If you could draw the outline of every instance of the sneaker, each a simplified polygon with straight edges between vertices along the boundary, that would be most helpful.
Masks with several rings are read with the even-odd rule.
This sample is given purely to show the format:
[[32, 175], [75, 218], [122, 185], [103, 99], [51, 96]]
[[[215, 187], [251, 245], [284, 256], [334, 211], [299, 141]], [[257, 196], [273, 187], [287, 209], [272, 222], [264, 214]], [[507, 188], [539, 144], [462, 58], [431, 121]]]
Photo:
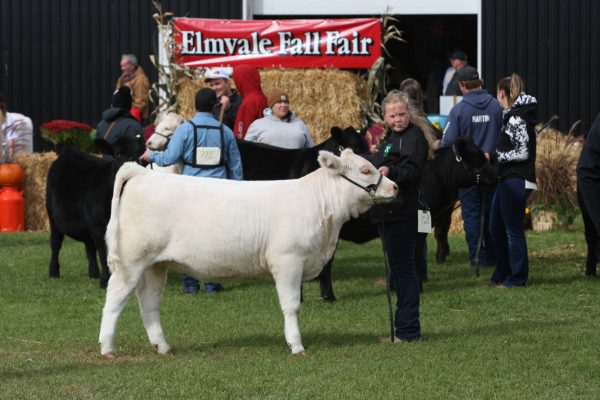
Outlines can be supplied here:
[[400, 344], [404, 343], [417, 342], [421, 341], [421, 336], [417, 336], [409, 338], [401, 338], [394, 336], [394, 340], [393, 343], [390, 336], [382, 336], [384, 337], [379, 337], [379, 343], [387, 343]]
[[205, 292], [208, 293], [215, 293], [224, 291], [224, 288], [220, 283], [206, 282], [204, 286], [205, 288]]

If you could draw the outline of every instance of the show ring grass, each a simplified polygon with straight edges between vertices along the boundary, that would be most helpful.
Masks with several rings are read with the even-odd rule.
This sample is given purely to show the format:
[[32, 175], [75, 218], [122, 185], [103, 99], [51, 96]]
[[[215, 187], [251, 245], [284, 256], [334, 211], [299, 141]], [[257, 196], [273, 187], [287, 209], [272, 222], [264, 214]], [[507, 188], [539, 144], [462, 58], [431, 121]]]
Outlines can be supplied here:
[[451, 253], [447, 265], [433, 265], [435, 244], [429, 237], [429, 276], [421, 302], [422, 342], [399, 345], [378, 343], [378, 337], [390, 332], [384, 288], [373, 283], [382, 277], [384, 269], [380, 242], [376, 240], [363, 245], [341, 242], [336, 254], [333, 280], [338, 301], [330, 305], [320, 300], [318, 282], [305, 283], [300, 323], [308, 357], [291, 356], [282, 335], [283, 321], [271, 278], [225, 281], [226, 291], [215, 295], [181, 295], [181, 275], [171, 271], [162, 299], [161, 314], [166, 336], [173, 349], [173, 356], [158, 356], [148, 343], [134, 295], [118, 323], [116, 342], [118, 357], [110, 360], [100, 356], [97, 341], [105, 292], [87, 278], [83, 244], [67, 239], [61, 252], [62, 278], [53, 280], [46, 276], [50, 252], [48, 233], [0, 234], [1, 285], [0, 291], [0, 399], [426, 399], [593, 399], [599, 394], [598, 363], [600, 356], [600, 281], [583, 277], [585, 249], [580, 219], [569, 231], [527, 232], [530, 255], [530, 282], [526, 289], [502, 290], [480, 284], [493, 272], [484, 268], [479, 279], [466, 264], [466, 245], [462, 235], [450, 236]]

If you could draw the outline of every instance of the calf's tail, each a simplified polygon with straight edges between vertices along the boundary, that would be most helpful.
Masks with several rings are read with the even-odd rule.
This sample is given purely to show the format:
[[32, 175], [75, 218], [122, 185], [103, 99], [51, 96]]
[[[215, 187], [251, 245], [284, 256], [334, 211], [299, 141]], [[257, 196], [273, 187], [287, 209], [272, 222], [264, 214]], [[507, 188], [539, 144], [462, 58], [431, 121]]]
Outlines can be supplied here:
[[107, 246], [107, 260], [110, 271], [113, 273], [119, 268], [120, 259], [118, 253], [118, 237], [119, 225], [120, 203], [122, 192], [128, 180], [142, 173], [146, 173], [146, 169], [134, 162], [128, 162], [121, 166], [116, 175], [115, 179], [111, 204], [111, 216], [107, 226], [105, 238]]

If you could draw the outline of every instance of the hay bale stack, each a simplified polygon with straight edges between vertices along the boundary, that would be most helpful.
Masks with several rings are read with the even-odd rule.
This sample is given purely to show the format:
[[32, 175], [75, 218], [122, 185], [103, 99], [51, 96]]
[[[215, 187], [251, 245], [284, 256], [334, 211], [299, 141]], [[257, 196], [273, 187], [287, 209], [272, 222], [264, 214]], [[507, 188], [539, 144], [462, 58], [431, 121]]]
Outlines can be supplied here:
[[462, 215], [460, 206], [460, 202], [459, 200], [456, 204], [456, 208], [454, 210], [452, 214], [451, 220], [451, 224], [449, 229], [449, 233], [454, 234], [463, 234], [464, 232]]
[[181, 78], [176, 97], [176, 101], [179, 108], [179, 114], [183, 116], [185, 120], [191, 119], [195, 113], [195, 95], [198, 90], [204, 87], [210, 87], [203, 79], [199, 79]]
[[[330, 127], [335, 126], [346, 127], [351, 125], [358, 129], [363, 127], [363, 121], [364, 113], [362, 109], [363, 102], [366, 98], [365, 83], [355, 74], [351, 72], [332, 69], [265, 69], [260, 71], [263, 91], [267, 94], [271, 89], [278, 87], [286, 90], [290, 99], [290, 108], [296, 115], [306, 123], [315, 143], [319, 143], [330, 137]], [[180, 85], [176, 98], [182, 115], [187, 119], [191, 118], [194, 113], [194, 97], [197, 90], [208, 85], [202, 80], [195, 80], [187, 79]]]
[[23, 193], [25, 201], [25, 228], [29, 231], [49, 231], [49, 225], [45, 203], [46, 197], [46, 183], [48, 170], [50, 166], [57, 158], [57, 154], [53, 152], [39, 153], [24, 153], [22, 152], [15, 155], [15, 162], [23, 168], [25, 176], [23, 187]]

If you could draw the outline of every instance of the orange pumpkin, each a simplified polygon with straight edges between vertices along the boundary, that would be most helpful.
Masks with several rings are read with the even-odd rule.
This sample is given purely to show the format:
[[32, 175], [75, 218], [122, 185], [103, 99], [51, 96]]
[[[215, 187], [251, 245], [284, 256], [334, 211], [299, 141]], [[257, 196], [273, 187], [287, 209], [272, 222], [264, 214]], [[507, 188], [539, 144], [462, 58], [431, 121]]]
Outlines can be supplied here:
[[9, 186], [13, 187], [20, 188], [23, 182], [24, 178], [24, 174], [23, 170], [19, 164], [11, 163], [13, 164], [8, 164], [0, 164], [0, 187]]

